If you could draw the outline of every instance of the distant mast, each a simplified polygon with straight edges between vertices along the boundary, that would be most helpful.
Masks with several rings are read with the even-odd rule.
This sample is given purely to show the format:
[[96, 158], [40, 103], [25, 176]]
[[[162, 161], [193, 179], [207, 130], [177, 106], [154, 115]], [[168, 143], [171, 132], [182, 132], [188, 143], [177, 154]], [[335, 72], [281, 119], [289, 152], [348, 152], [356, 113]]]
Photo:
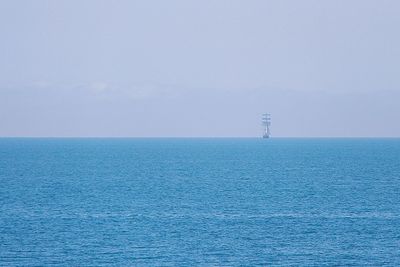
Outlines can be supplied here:
[[262, 116], [262, 125], [263, 125], [265, 129], [264, 128], [263, 138], [270, 138], [271, 132], [270, 134], [271, 119], [271, 115], [268, 113], [264, 113]]

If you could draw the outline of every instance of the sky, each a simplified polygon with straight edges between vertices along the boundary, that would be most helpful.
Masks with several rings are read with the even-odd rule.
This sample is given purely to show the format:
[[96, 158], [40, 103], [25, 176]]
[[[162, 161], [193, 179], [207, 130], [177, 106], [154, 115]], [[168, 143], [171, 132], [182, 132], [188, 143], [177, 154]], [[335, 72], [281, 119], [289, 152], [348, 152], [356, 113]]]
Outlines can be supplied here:
[[400, 137], [400, 1], [396, 0], [215, 0], [145, 0], [140, 1], [130, 0], [1, 0], [0, 6], [0, 136], [9, 137], [254, 137], [262, 136], [261, 113], [272, 113], [272, 137]]

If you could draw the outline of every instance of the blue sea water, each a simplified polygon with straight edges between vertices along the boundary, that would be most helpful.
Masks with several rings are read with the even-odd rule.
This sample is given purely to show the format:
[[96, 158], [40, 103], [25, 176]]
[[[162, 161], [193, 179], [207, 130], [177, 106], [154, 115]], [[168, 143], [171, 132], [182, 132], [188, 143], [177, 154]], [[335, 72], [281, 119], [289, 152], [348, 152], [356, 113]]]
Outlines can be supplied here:
[[23, 139], [1, 138], [0, 146], [0, 266], [291, 266], [400, 266], [400, 139], [127, 139]]

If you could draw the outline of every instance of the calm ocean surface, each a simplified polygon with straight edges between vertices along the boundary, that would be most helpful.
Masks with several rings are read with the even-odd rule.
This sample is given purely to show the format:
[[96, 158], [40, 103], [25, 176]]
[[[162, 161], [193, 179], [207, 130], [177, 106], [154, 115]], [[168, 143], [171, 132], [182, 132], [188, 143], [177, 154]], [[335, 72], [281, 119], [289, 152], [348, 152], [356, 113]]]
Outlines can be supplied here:
[[0, 146], [0, 266], [252, 266], [400, 266], [400, 139], [121, 139], [17, 139], [1, 138]]

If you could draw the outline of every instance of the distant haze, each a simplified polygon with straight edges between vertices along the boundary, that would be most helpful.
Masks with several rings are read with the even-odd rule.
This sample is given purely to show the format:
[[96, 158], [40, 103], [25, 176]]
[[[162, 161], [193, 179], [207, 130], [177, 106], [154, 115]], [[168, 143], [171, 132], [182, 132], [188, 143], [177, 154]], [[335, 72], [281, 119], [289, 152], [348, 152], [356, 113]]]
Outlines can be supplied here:
[[325, 137], [400, 137], [400, 1], [370, 0], [293, 1], [241, 0], [124, 1], [78, 0], [43, 1], [39, 0], [1, 0], [0, 8], [0, 136], [59, 136], [196, 137], [244, 137], [261, 136], [261, 113], [268, 112], [272, 114], [272, 136]]

